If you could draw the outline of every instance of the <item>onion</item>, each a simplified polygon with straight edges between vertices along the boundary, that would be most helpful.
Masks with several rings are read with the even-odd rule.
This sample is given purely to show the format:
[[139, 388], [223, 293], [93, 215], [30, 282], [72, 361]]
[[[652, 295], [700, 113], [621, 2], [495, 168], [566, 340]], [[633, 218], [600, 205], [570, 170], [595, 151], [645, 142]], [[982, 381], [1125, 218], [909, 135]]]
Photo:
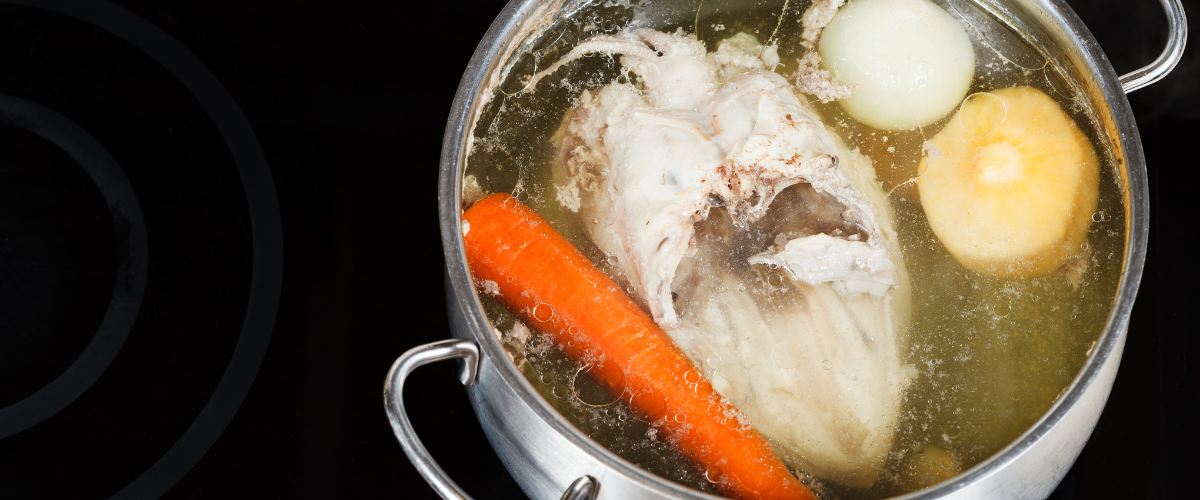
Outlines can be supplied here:
[[972, 43], [960, 23], [940, 7], [927, 0], [853, 0], [839, 11], [822, 33], [818, 50], [824, 67], [842, 82], [856, 87], [852, 96], [840, 101], [848, 113], [865, 124], [884, 130], [905, 130], [930, 124], [952, 112], [966, 95], [973, 77], [975, 61]]

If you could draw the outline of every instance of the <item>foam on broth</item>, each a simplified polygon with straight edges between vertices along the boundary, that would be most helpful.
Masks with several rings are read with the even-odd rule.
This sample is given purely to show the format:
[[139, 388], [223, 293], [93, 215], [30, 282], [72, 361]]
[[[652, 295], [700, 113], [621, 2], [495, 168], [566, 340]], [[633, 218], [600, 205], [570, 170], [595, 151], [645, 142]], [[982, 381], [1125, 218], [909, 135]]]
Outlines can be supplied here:
[[[1085, 100], [1036, 48], [971, 2], [935, 1], [963, 23], [975, 46], [976, 74], [970, 93], [1027, 84], [1052, 96], [1090, 138], [1101, 158], [1100, 199], [1083, 253], [1087, 262], [1076, 287], [1059, 272], [1033, 279], [1005, 280], [970, 272], [957, 263], [932, 233], [912, 184], [922, 153], [922, 143], [941, 129], [948, 117], [921, 130], [882, 132], [858, 123], [834, 103], [813, 102], [824, 122], [850, 146], [870, 156], [897, 215], [897, 227], [912, 285], [912, 325], [908, 335], [906, 362], [916, 366], [919, 376], [908, 390], [885, 471], [870, 489], [855, 489], [800, 476], [828, 498], [884, 498], [929, 486], [911, 457], [933, 445], [951, 454], [965, 470], [1000, 450], [1036, 422], [1076, 376], [1103, 329], [1117, 290], [1124, 254], [1125, 214], [1116, 170], [1087, 113]], [[595, 54], [569, 64], [539, 84], [536, 94], [524, 91], [528, 75], [548, 66], [580, 42], [600, 33], [614, 33], [630, 26], [694, 33], [711, 48], [720, 40], [742, 31], [776, 42], [784, 65], [775, 71], [790, 74], [800, 53], [798, 19], [811, 2], [706, 0], [702, 2], [595, 2], [547, 30], [528, 52], [521, 54], [477, 121], [466, 173], [483, 192], [510, 192], [535, 209], [600, 268], [629, 290], [630, 286], [580, 228], [587, 222], [557, 204], [549, 167], [555, 151], [550, 139], [581, 90], [598, 88], [627, 77], [616, 58]], [[527, 338], [506, 309], [481, 293], [485, 308], [500, 338], [529, 382], [564, 416], [597, 442], [642, 468], [676, 482], [708, 492], [715, 492], [706, 478], [656, 439], [654, 429], [588, 379], [585, 370], [566, 359], [546, 339], [535, 333]]]

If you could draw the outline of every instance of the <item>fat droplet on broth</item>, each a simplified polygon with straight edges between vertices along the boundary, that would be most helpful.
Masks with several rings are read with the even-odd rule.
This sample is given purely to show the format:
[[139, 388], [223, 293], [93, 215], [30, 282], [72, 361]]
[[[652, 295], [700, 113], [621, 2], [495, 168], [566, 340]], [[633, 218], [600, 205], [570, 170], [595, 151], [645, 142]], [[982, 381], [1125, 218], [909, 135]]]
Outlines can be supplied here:
[[782, 276], [776, 273], [771, 273], [768, 278], [768, 283], [772, 286], [777, 287], [781, 287], [783, 284], [783, 280]]
[[977, 92], [966, 97], [960, 107], [958, 123], [970, 133], [978, 137], [987, 137], [1001, 124], [1005, 121], [1007, 112], [1006, 105], [1002, 99], [994, 94], [987, 92]]
[[[589, 364], [582, 367], [577, 370], [571, 380], [571, 392], [575, 399], [587, 407], [605, 407], [615, 404], [618, 400], [592, 379], [594, 366]], [[615, 377], [609, 382], [618, 387], [623, 385], [623, 374], [613, 366], [610, 370], [610, 377]]]
[[715, 376], [715, 371], [721, 366], [723, 362], [722, 358], [718, 355], [712, 355], [705, 360], [705, 366], [708, 367], [708, 371], [713, 372], [712, 375]]
[[741, 425], [737, 418], [733, 417], [728, 417], [722, 422], [725, 427], [729, 429], [738, 429]]
[[717, 467], [709, 467], [705, 472], [705, 478], [710, 482], [715, 483], [719, 483], [721, 479], [722, 473], [721, 469]]
[[771, 354], [772, 361], [776, 367], [784, 369], [792, 369], [800, 366], [806, 356], [802, 347], [798, 344], [788, 341], [778, 343], [772, 347]]
[[822, 368], [826, 370], [831, 370], [834, 366], [833, 362], [827, 359], [822, 361]]
[[960, 433], [960, 429], [958, 425], [952, 423], [947, 425], [944, 429], [943, 433], [949, 438], [953, 439], [958, 437]]
[[[630, 406], [629, 408], [632, 415], [635, 419], [641, 422], [649, 424], [653, 422], [654, 419], [649, 415], [643, 412], [638, 408]], [[629, 404], [629, 400], [625, 398], [624, 403]], [[627, 392], [625, 397], [629, 396]]]
[[713, 374], [711, 378], [711, 382], [714, 388], [719, 393], [736, 402], [745, 396], [749, 387], [749, 374], [745, 368], [736, 364], [726, 364], [717, 369]]
[[554, 318], [554, 311], [548, 304], [540, 303], [534, 307], [533, 312], [534, 317], [537, 321], [546, 322]]

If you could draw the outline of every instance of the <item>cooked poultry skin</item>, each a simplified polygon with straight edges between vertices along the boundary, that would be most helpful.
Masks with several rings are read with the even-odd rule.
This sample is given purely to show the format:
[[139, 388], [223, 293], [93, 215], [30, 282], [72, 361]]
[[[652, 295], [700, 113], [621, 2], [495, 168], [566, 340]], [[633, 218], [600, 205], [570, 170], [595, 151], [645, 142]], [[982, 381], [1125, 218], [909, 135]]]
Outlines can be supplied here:
[[557, 153], [554, 175], [559, 204], [578, 215], [595, 245], [615, 259], [619, 270], [634, 287], [634, 296], [712, 381], [772, 443], [786, 463], [819, 477], [855, 487], [873, 485], [891, 447], [903, 394], [914, 372], [903, 364], [901, 353], [909, 312], [909, 286], [891, 212], [868, 158], [846, 147], [784, 78], [771, 70], [779, 63], [773, 47], [764, 47], [748, 34], [734, 35], [711, 52], [692, 36], [643, 29], [588, 39], [553, 66], [535, 76], [532, 84], [574, 59], [590, 53], [620, 54], [623, 66], [638, 77], [638, 84], [615, 83], [581, 94], [554, 137]]

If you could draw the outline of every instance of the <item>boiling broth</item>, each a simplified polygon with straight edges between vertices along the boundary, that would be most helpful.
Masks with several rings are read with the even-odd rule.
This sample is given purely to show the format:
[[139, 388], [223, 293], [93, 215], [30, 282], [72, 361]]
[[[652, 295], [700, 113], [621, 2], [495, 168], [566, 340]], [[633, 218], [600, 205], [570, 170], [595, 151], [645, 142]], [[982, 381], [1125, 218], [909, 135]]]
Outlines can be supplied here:
[[[907, 390], [892, 449], [881, 477], [870, 489], [853, 489], [801, 475], [805, 482], [829, 498], [882, 498], [929, 486], [932, 481], [912, 458], [931, 446], [946, 451], [957, 463], [942, 466], [967, 469], [1002, 449], [1038, 420], [1079, 372], [1104, 327], [1115, 296], [1123, 262], [1126, 224], [1122, 193], [1111, 156], [1102, 145], [1084, 99], [1037, 49], [980, 7], [958, 0], [938, 3], [963, 24], [975, 46], [976, 70], [970, 93], [1021, 85], [1035, 87], [1054, 98], [1093, 142], [1101, 159], [1099, 204], [1079, 260], [1062, 270], [1032, 279], [999, 279], [966, 270], [951, 256], [929, 227], [914, 182], [924, 143], [951, 118], [912, 131], [886, 132], [866, 127], [845, 113], [837, 103], [812, 103], [826, 124], [850, 146], [871, 157], [896, 214], [896, 227], [911, 281], [913, 318], [902, 357], [917, 369], [918, 377]], [[799, 19], [809, 1], [708, 1], [691, 3], [611, 3], [588, 5], [543, 33], [527, 52], [519, 55], [475, 125], [464, 184], [470, 192], [509, 192], [534, 208], [601, 269], [631, 293], [635, 291], [581, 229], [587, 222], [556, 203], [550, 169], [555, 150], [550, 139], [580, 92], [635, 77], [623, 72], [617, 58], [595, 54], [567, 65], [529, 92], [526, 79], [593, 35], [618, 32], [628, 26], [694, 33], [709, 47], [741, 31], [777, 43], [783, 65], [777, 72], [790, 73], [799, 54]], [[693, 488], [714, 493], [711, 483], [657, 438], [654, 428], [591, 382], [583, 369], [568, 360], [540, 334], [527, 335], [503, 306], [480, 294], [498, 336], [528, 380], [566, 418], [602, 445], [646, 470]]]

